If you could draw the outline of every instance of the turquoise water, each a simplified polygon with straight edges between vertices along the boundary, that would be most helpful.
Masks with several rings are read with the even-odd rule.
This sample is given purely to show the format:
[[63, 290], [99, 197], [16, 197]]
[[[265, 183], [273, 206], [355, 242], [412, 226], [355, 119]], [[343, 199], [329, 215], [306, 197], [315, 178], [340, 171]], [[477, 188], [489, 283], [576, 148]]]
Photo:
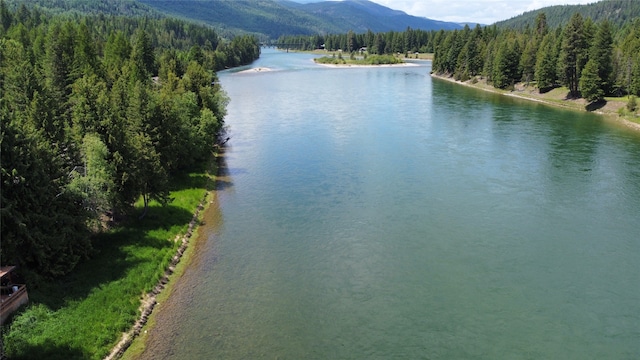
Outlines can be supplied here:
[[274, 71], [221, 73], [220, 80], [231, 98], [226, 119], [231, 139], [223, 159], [223, 176], [217, 196], [207, 213], [194, 260], [167, 302], [160, 304], [156, 328], [151, 329], [145, 358], [154, 359], [627, 359], [640, 358], [640, 135], [592, 115], [566, 111], [470, 89], [429, 77], [430, 62], [404, 67], [335, 69], [315, 65], [308, 54], [282, 53], [267, 49], [251, 68], [268, 67]]

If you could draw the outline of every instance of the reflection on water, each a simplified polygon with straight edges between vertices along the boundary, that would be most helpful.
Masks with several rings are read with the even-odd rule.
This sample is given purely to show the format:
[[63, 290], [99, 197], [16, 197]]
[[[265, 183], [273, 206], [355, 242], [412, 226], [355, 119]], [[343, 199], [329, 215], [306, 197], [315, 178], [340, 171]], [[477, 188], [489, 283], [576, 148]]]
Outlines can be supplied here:
[[231, 99], [227, 121], [232, 137], [224, 157], [222, 187], [205, 220], [205, 238], [197, 243], [197, 255], [162, 314], [145, 358], [188, 359], [213, 358], [227, 359], [428, 358], [432, 359], [561, 358], [637, 358], [640, 354], [640, 236], [640, 137], [587, 114], [564, 111], [482, 92], [429, 78], [430, 63], [418, 67], [331, 69], [314, 65], [309, 55], [268, 51], [252, 66], [274, 68], [274, 72], [224, 73], [219, 76]]

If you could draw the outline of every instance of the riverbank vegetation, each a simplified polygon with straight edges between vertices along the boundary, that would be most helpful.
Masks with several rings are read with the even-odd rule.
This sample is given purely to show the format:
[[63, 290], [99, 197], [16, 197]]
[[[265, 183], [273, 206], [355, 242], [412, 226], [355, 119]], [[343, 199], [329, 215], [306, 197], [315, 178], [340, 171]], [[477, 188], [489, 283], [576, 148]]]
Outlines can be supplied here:
[[0, 30], [1, 216], [2, 264], [18, 265], [29, 286], [31, 305], [2, 330], [5, 352], [12, 358], [102, 358], [138, 314], [140, 298], [162, 275], [177, 246], [173, 240], [185, 228], [204, 193], [207, 178], [202, 163], [208, 163], [223, 130], [227, 98], [217, 82], [215, 70], [246, 64], [258, 58], [260, 51], [256, 38], [242, 35], [231, 40], [220, 39], [213, 29], [173, 19], [113, 16], [103, 14], [49, 13], [46, 9], [21, 5], [11, 7], [0, 0]]
[[170, 183], [169, 195], [172, 200], [164, 205], [153, 201], [143, 223], [136, 218], [144, 211], [142, 201], [137, 202], [128, 219], [114, 229], [94, 236], [93, 243], [94, 254], [89, 261], [80, 262], [70, 274], [28, 287], [31, 304], [13, 319], [12, 323], [3, 329], [4, 351], [10, 359], [103, 359], [139, 316], [142, 296], [150, 291], [157, 285], [180, 245], [181, 241], [170, 241], [185, 232], [194, 212], [207, 190], [211, 190], [214, 180], [203, 166], [202, 170], [174, 177]]
[[331, 56], [326, 56], [314, 59], [315, 62], [320, 64], [339, 65], [386, 65], [403, 63], [403, 60], [391, 55], [369, 55], [365, 54], [361, 56], [356, 56], [353, 52], [347, 60], [342, 56], [342, 52], [338, 52], [337, 57], [335, 53]]
[[89, 234], [104, 226], [128, 217], [136, 200], [142, 198], [146, 209], [153, 198], [165, 204], [168, 200], [169, 179], [209, 158], [222, 127], [227, 99], [217, 82], [214, 70], [249, 63], [259, 56], [259, 47], [255, 38], [239, 37], [229, 42], [222, 41], [212, 29], [174, 20], [67, 14], [52, 16], [24, 5], [12, 11], [0, 0], [0, 90], [0, 114], [2, 121], [2, 261], [19, 265], [31, 275], [45, 277], [65, 275], [82, 259], [92, 254]]
[[[628, 96], [630, 104], [640, 92], [640, 21], [636, 19], [616, 29], [606, 20], [596, 23], [589, 18], [584, 19], [580, 14], [574, 14], [566, 27], [548, 28], [545, 13], [539, 13], [534, 26], [521, 31], [491, 27], [471, 29], [467, 27], [462, 31], [455, 31], [445, 34], [436, 41], [433, 68], [435, 74], [450, 76], [459, 81], [483, 80], [499, 89], [514, 89], [520, 84], [535, 87], [541, 94], [559, 87], [567, 87], [566, 99], [584, 98], [590, 109], [597, 109], [605, 105], [608, 97]], [[637, 111], [630, 105], [632, 112]]]

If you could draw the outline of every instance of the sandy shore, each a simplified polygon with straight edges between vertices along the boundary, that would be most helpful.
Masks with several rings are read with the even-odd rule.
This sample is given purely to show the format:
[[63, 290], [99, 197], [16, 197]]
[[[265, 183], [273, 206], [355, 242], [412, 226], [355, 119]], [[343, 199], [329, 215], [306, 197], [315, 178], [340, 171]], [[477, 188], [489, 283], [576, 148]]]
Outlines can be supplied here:
[[273, 71], [273, 69], [265, 67], [259, 67], [255, 68], [244, 70], [237, 73], [247, 73], [264, 72], [268, 72]]
[[[526, 89], [517, 86], [515, 91], [497, 89], [490, 85], [483, 82], [478, 82], [474, 84], [469, 81], [465, 82], [458, 81], [450, 77], [431, 74], [432, 77], [469, 87], [506, 96], [540, 103], [554, 107], [584, 112], [590, 112], [584, 108], [588, 105], [584, 99], [565, 100], [560, 96], [553, 94], [548, 95], [540, 94], [535, 88]], [[622, 101], [609, 101], [606, 106], [601, 109], [591, 112], [597, 114], [604, 116], [606, 119], [614, 122], [634, 130], [640, 132], [640, 123], [630, 121], [618, 115], [617, 110], [622, 107], [626, 106], [626, 102]]]

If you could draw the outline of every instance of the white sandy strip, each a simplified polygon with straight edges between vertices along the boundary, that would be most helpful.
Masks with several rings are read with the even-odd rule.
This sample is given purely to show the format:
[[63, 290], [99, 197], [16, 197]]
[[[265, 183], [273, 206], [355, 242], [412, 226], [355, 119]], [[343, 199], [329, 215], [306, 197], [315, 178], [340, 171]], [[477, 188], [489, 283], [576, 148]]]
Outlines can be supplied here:
[[245, 70], [238, 72], [239, 73], [247, 73], [262, 72], [266, 72], [273, 71], [273, 69], [265, 67], [259, 67], [257, 68], [253, 68]]

